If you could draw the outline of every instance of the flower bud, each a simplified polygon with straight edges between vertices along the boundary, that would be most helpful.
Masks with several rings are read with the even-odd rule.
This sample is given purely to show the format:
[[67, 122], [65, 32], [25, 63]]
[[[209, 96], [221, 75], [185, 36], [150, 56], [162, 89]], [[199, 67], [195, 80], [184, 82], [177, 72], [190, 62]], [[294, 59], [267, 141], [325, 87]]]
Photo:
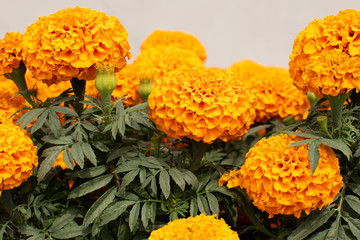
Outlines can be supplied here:
[[104, 106], [109, 105], [110, 105], [112, 92], [113, 92], [117, 85], [116, 79], [115, 77], [114, 70], [115, 68], [113, 66], [111, 67], [105, 65], [101, 65], [99, 63], [96, 67], [96, 73], [95, 86], [96, 88], [99, 92], [101, 96]]
[[148, 78], [145, 78], [140, 80], [139, 90], [139, 94], [143, 101], [143, 102], [147, 102], [148, 98], [149, 94], [150, 95], [152, 83], [152, 80]]

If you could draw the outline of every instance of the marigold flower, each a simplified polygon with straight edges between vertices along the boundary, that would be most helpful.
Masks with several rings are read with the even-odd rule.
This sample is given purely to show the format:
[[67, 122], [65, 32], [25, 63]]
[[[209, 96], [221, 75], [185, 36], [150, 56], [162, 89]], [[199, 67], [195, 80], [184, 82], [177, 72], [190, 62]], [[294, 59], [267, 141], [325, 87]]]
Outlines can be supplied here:
[[337, 15], [326, 16], [323, 20], [317, 19], [313, 21], [302, 31], [298, 35], [294, 43], [292, 52], [290, 56], [289, 69], [290, 75], [293, 79], [295, 84], [300, 90], [314, 92], [316, 96], [321, 98], [325, 95], [337, 96], [337, 95], [354, 89], [358, 92], [360, 89], [360, 72], [359, 68], [360, 54], [360, 12], [352, 9], [340, 11]]
[[310, 160], [308, 156], [307, 145], [292, 147], [288, 147], [291, 143], [302, 140], [303, 138], [287, 134], [281, 134], [267, 139], [263, 138], [247, 153], [245, 163], [239, 171], [234, 170], [222, 176], [219, 182], [220, 185], [227, 183], [229, 188], [238, 186], [244, 188], [256, 207], [263, 211], [268, 212], [271, 218], [274, 214], [293, 215], [299, 219], [303, 210], [307, 215], [313, 210], [322, 208], [323, 206], [331, 204], [333, 200], [343, 186], [342, 178], [340, 174], [339, 162], [334, 151], [329, 147], [321, 144], [319, 149], [320, 155], [320, 159], [317, 168], [313, 174], [311, 174]]
[[128, 34], [117, 18], [111, 16], [109, 17], [104, 13], [86, 8], [74, 7], [76, 8], [68, 8], [57, 12], [46, 17], [40, 17], [38, 21], [27, 27], [23, 37], [24, 57], [26, 65], [34, 77], [50, 85], [62, 81], [68, 81], [74, 78], [89, 80], [95, 79], [95, 64], [104, 62], [112, 66], [116, 66], [116, 70], [122, 69], [126, 64], [126, 58], [131, 58], [130, 47], [127, 40]]
[[141, 46], [141, 50], [143, 50], [159, 46], [169, 46], [171, 45], [175, 47], [183, 49], [193, 51], [203, 62], [206, 58], [206, 52], [205, 48], [201, 42], [197, 38], [191, 34], [183, 32], [177, 31], [156, 30], [147, 37], [143, 42]]
[[264, 71], [265, 67], [251, 60], [243, 60], [236, 62], [229, 67], [229, 70], [233, 71], [241, 80], [241, 81], [246, 81], [253, 76], [259, 73], [260, 72]]
[[208, 216], [204, 214], [201, 214], [194, 217], [191, 216], [185, 219], [177, 219], [170, 222], [166, 225], [157, 230], [153, 230], [148, 240], [181, 240], [185, 239], [194, 240], [239, 240], [238, 234], [229, 227], [223, 219], [216, 219], [215, 216], [217, 215]]
[[179, 138], [186, 137], [207, 143], [211, 143], [216, 139], [220, 139], [224, 141], [236, 140], [242, 137], [249, 129], [255, 118], [254, 99], [230, 71], [218, 69], [192, 68], [194, 69], [179, 69], [171, 71], [163, 77], [155, 80], [148, 99], [149, 107], [149, 116], [155, 123], [158, 129], [166, 133], [169, 138]]
[[32, 174], [33, 170], [38, 164], [37, 148], [34, 145], [28, 134], [25, 130], [21, 130], [19, 126], [7, 121], [8, 122], [0, 122], [0, 159], [1, 157], [0, 166], [0, 191], [7, 190], [11, 189], [20, 185], [22, 182], [27, 180]]
[[6, 33], [4, 37], [0, 42], [0, 75], [5, 75], [3, 74], [11, 73], [14, 69], [18, 68], [22, 59], [22, 51], [21, 46], [22, 38], [22, 34], [17, 32], [9, 32], [11, 33]]

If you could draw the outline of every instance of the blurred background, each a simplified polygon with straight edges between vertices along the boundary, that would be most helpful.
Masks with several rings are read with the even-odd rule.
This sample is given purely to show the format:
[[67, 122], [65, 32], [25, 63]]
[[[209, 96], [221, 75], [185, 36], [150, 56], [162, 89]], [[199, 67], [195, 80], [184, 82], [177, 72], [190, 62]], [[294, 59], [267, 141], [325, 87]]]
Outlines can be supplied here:
[[289, 0], [254, 0], [250, 1], [236, 0], [105, 0], [1, 0], [0, 29], [0, 38], [3, 38], [6, 32], [24, 32], [26, 27], [34, 22], [41, 16], [46, 16], [59, 10], [69, 7], [89, 7], [94, 10], [98, 10], [117, 17], [127, 30], [129, 34], [129, 41], [133, 57], [130, 62], [136, 57], [139, 52], [141, 43], [149, 34], [158, 29], [165, 30], [177, 30], [193, 34], [202, 42], [207, 51], [208, 57], [206, 61], [207, 66], [229, 67], [234, 62], [245, 59], [251, 59], [261, 64], [287, 67], [294, 40], [299, 32], [303, 30], [315, 18], [322, 19], [328, 15], [335, 15], [341, 10], [352, 8], [360, 11], [360, 0], [303, 0], [299, 1]]

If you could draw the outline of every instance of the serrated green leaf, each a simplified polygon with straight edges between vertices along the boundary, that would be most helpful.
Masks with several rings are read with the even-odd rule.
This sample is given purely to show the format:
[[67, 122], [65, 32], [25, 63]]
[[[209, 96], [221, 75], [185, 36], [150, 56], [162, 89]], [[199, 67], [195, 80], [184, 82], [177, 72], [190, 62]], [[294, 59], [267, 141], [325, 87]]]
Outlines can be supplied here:
[[54, 164], [56, 160], [62, 151], [64, 149], [60, 148], [61, 149], [49, 152], [46, 152], [47, 156], [46, 157], [41, 163], [37, 173], [37, 178], [39, 182], [43, 180], [47, 174]]
[[141, 212], [141, 218], [144, 228], [147, 228], [150, 217], [151, 217], [150, 212], [150, 202], [145, 202], [142, 207]]
[[179, 169], [179, 172], [180, 170], [183, 174], [183, 177], [185, 181], [195, 189], [198, 189], [199, 185], [199, 183], [197, 177], [190, 171], [186, 169]]
[[282, 133], [293, 135], [299, 136], [305, 138], [315, 139], [319, 139], [321, 137], [313, 134], [302, 132], [286, 131], [282, 131]]
[[73, 137], [71, 136], [64, 136], [56, 137], [52, 135], [45, 135], [45, 136], [41, 138], [41, 140], [52, 144], [61, 145], [72, 144], [73, 142]]
[[293, 142], [293, 143], [288, 146], [290, 147], [294, 147], [303, 145], [308, 144], [314, 141], [314, 139], [308, 139], [300, 141], [297, 142]]
[[358, 197], [351, 195], [346, 195], [344, 199], [345, 199], [345, 200], [351, 208], [359, 214], [360, 214], [360, 201]]
[[49, 126], [52, 132], [54, 133], [55, 137], [59, 137], [61, 132], [61, 124], [58, 116], [50, 107], [49, 116]]
[[84, 167], [84, 155], [83, 150], [81, 146], [80, 142], [77, 142], [73, 144], [71, 148], [71, 152], [73, 156], [76, 163], [82, 168]]
[[66, 148], [65, 149], [63, 155], [64, 161], [67, 166], [72, 170], [73, 170], [74, 166], [73, 158], [72, 154], [69, 149], [68, 147]]
[[357, 240], [360, 240], [360, 221], [359, 219], [355, 219], [350, 217], [348, 218], [346, 218], [346, 220], [349, 226], [350, 230], [354, 236], [355, 236]]
[[138, 221], [140, 209], [140, 203], [136, 203], [132, 208], [129, 215], [129, 224], [130, 230], [132, 233]]
[[261, 125], [254, 127], [252, 127], [243, 137], [243, 139], [245, 139], [249, 136], [254, 134], [259, 131], [267, 128], [271, 126], [271, 124], [263, 124], [265, 125]]
[[312, 174], [314, 173], [318, 165], [319, 159], [320, 159], [319, 146], [320, 142], [316, 140], [312, 142], [308, 145], [308, 154], [310, 159], [311, 173]]
[[48, 230], [50, 232], [55, 232], [61, 229], [62, 228], [76, 217], [79, 213], [76, 209], [71, 209], [69, 210], [68, 210], [63, 214], [59, 217], [57, 217]]
[[132, 112], [139, 111], [147, 109], [149, 105], [148, 104], [147, 102], [143, 102], [145, 103], [141, 103], [131, 107], [125, 110], [130, 113]]
[[185, 189], [186, 184], [181, 172], [178, 169], [174, 168], [170, 168], [169, 171], [169, 173], [171, 177], [174, 181], [180, 188], [183, 192]]
[[36, 120], [31, 128], [31, 134], [32, 134], [41, 128], [44, 124], [48, 116], [49, 111], [47, 110], [40, 114], [40, 115], [37, 120]]
[[117, 201], [110, 204], [109, 205], [107, 208], [105, 208], [99, 217], [99, 222], [97, 219], [95, 224], [99, 227], [101, 227], [112, 221], [116, 219], [120, 216], [126, 211], [128, 207], [135, 204], [137, 202], [133, 201], [130, 201], [126, 200], [124, 201]]
[[118, 158], [128, 152], [134, 149], [134, 146], [127, 146], [123, 147], [120, 148], [116, 149], [115, 149], [110, 152], [107, 157], [107, 162], [111, 161]]
[[210, 209], [212, 213], [212, 214], [216, 214], [218, 215], [220, 211], [219, 208], [219, 204], [217, 199], [216, 196], [209, 192], [206, 193], [206, 194], [208, 201]]
[[328, 229], [323, 231], [322, 231], [315, 234], [311, 237], [310, 236], [309, 240], [327, 240], [325, 239], [327, 234], [329, 230]]
[[203, 195], [198, 195], [197, 198], [197, 202], [199, 209], [201, 213], [206, 213], [208, 215], [212, 214], [210, 212], [210, 211], [208, 203], [206, 199]]
[[198, 194], [201, 190], [205, 189], [204, 188], [210, 180], [211, 176], [212, 175], [208, 175], [199, 177], [200, 178], [199, 181], [199, 185], [196, 191], [197, 191]]
[[126, 130], [125, 123], [125, 118], [123, 114], [121, 114], [116, 123], [117, 123], [118, 132], [119, 132], [121, 136], [124, 136], [125, 134], [125, 128]]
[[332, 139], [323, 138], [319, 139], [321, 143], [322, 143], [332, 148], [340, 151], [349, 159], [352, 154], [352, 152], [348, 145], [347, 146], [343, 139]]
[[102, 165], [97, 167], [87, 168], [82, 170], [76, 171], [72, 173], [72, 177], [75, 178], [79, 177], [80, 178], [91, 178], [96, 177], [104, 173], [105, 173], [108, 168], [108, 166], [104, 165]]
[[45, 233], [39, 233], [39, 234], [31, 236], [32, 237], [27, 238], [27, 240], [43, 240], [45, 237]]
[[101, 197], [97, 199], [94, 203], [89, 209], [86, 214], [83, 221], [83, 225], [86, 226], [87, 226], [94, 222], [96, 218], [100, 216], [100, 215], [107, 206], [112, 202], [115, 197], [115, 194], [117, 190], [116, 186], [113, 186], [113, 187], [106, 191]]
[[109, 152], [110, 150], [110, 148], [109, 148], [103, 143], [99, 141], [94, 141], [92, 144], [99, 150], [103, 152]]
[[309, 216], [292, 232], [290, 236], [288, 236], [287, 240], [294, 240], [303, 239], [305, 238], [317, 229], [326, 223], [329, 219], [336, 211], [335, 209], [331, 209], [333, 210], [322, 211], [314, 213]]
[[150, 205], [149, 210], [150, 220], [154, 225], [156, 217], [156, 212], [157, 206], [156, 202], [151, 202]]
[[100, 176], [96, 178], [86, 182], [76, 188], [69, 193], [68, 198], [69, 199], [77, 198], [99, 189], [105, 186], [113, 179], [113, 175], [112, 174], [108, 174], [106, 175]]
[[125, 187], [132, 182], [139, 173], [140, 169], [138, 168], [136, 169], [131, 171], [124, 175], [124, 178], [123, 176], [121, 186], [124, 187]]
[[192, 198], [190, 201], [190, 215], [192, 216], [196, 216], [198, 212], [198, 209], [197, 198]]
[[18, 228], [19, 231], [23, 234], [28, 236], [37, 235], [40, 233], [40, 230], [30, 225], [19, 225]]
[[72, 109], [67, 107], [59, 106], [52, 106], [51, 109], [56, 112], [61, 113], [74, 117], [78, 117], [78, 114]]
[[90, 161], [94, 166], [97, 166], [97, 161], [96, 156], [91, 146], [88, 142], [82, 142], [81, 145], [83, 152], [85, 155]]
[[325, 239], [328, 240], [333, 240], [344, 239], [346, 238], [344, 229], [342, 225], [341, 224], [341, 219], [339, 214], [336, 219], [332, 224], [327, 234]]
[[111, 125], [111, 132], [113, 139], [115, 139], [116, 140], [118, 132], [117, 125], [118, 124], [114, 123]]
[[34, 109], [27, 112], [21, 116], [18, 120], [16, 124], [19, 125], [21, 122], [22, 124], [20, 125], [21, 129], [25, 128], [26, 126], [34, 120], [41, 114], [46, 110], [48, 109], [44, 108], [37, 108], [39, 109]]
[[88, 122], [82, 121], [81, 124], [81, 126], [91, 132], [99, 132], [98, 128], [92, 124]]
[[170, 177], [167, 171], [163, 169], [163, 170], [160, 171], [159, 180], [159, 184], [162, 191], [164, 195], [164, 196], [166, 200], [169, 196], [171, 191], [170, 184]]
[[60, 239], [68, 239], [80, 236], [84, 237], [85, 236], [91, 232], [91, 228], [90, 227], [80, 226], [72, 226], [70, 227], [65, 227], [62, 229], [53, 233], [52, 234], [53, 237]]

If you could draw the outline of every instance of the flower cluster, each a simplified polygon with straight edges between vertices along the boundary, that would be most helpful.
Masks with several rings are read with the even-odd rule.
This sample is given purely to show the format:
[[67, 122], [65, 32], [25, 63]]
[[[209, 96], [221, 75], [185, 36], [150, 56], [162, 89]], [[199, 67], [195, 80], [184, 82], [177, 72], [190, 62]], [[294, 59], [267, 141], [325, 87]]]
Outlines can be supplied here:
[[314, 92], [316, 96], [321, 98], [324, 95], [330, 95], [335, 96], [353, 89], [360, 90], [360, 72], [359, 68], [360, 54], [360, 43], [359, 39], [360, 29], [360, 11], [348, 9], [341, 11], [336, 15], [327, 16], [323, 20], [317, 19], [313, 21], [302, 31], [298, 35], [294, 43], [292, 53], [290, 56], [289, 69], [290, 75], [293, 79], [296, 86], [304, 92]]
[[175, 138], [187, 137], [195, 140], [210, 143], [216, 139], [220, 139], [224, 141], [236, 140], [242, 137], [249, 129], [255, 118], [254, 99], [242, 85], [241, 85], [230, 71], [218, 69], [179, 69], [169, 72], [163, 78], [159, 78], [154, 81], [148, 101], [149, 105], [149, 116], [156, 124], [158, 129], [166, 133], [168, 137]]
[[117, 18], [111, 16], [109, 17], [104, 13], [86, 8], [75, 7], [61, 10], [46, 17], [42, 17], [27, 28], [23, 36], [23, 52], [25, 63], [29, 70], [36, 79], [41, 80], [49, 85], [74, 78], [89, 80], [95, 79], [95, 64], [103, 62], [116, 67], [117, 71], [121, 69], [126, 65], [126, 58], [131, 58], [130, 47], [127, 40], [128, 34]]
[[20, 185], [22, 182], [27, 180], [32, 174], [33, 170], [38, 164], [37, 148], [34, 145], [32, 141], [25, 130], [21, 130], [20, 127], [15, 125], [11, 122], [6, 121], [0, 123], [0, 159], [1, 157], [0, 166], [0, 191], [7, 190], [11, 189]]
[[159, 46], [168, 46], [170, 45], [179, 48], [192, 51], [203, 61], [206, 59], [206, 52], [205, 48], [201, 42], [194, 36], [188, 33], [177, 31], [171, 31], [157, 30], [150, 34], [143, 42], [141, 46], [141, 50], [143, 50]]
[[245, 163], [239, 171], [234, 170], [222, 177], [219, 182], [221, 185], [228, 182], [228, 187], [234, 187], [238, 186], [244, 188], [256, 207], [269, 213], [271, 218], [274, 214], [293, 215], [299, 218], [303, 210], [307, 214], [314, 210], [330, 204], [343, 186], [342, 178], [340, 174], [339, 161], [334, 151], [330, 147], [323, 145], [319, 145], [320, 159], [317, 168], [313, 174], [311, 174], [310, 160], [308, 156], [307, 145], [293, 147], [288, 146], [293, 143], [304, 139], [293, 135], [285, 134], [280, 135], [261, 140], [247, 153]]
[[194, 240], [239, 240], [238, 234], [234, 231], [227, 225], [223, 219], [216, 219], [215, 216], [217, 215], [208, 216], [203, 214], [193, 217], [191, 216], [185, 219], [177, 219], [171, 222], [157, 230], [153, 231], [150, 236], [148, 240], [181, 240], [185, 239]]
[[11, 73], [14, 69], [18, 68], [22, 59], [22, 51], [21, 46], [22, 38], [23, 34], [16, 32], [9, 32], [11, 33], [6, 33], [4, 37], [0, 42], [0, 75], [5, 75], [3, 74]]
[[266, 122], [271, 119], [277, 119], [281, 120], [289, 116], [293, 116], [297, 120], [306, 118], [308, 111], [311, 106], [306, 95], [296, 88], [293, 84], [287, 69], [274, 67], [266, 67], [251, 61], [245, 60], [233, 64], [230, 68], [244, 84], [257, 99], [256, 110], [256, 122]]

